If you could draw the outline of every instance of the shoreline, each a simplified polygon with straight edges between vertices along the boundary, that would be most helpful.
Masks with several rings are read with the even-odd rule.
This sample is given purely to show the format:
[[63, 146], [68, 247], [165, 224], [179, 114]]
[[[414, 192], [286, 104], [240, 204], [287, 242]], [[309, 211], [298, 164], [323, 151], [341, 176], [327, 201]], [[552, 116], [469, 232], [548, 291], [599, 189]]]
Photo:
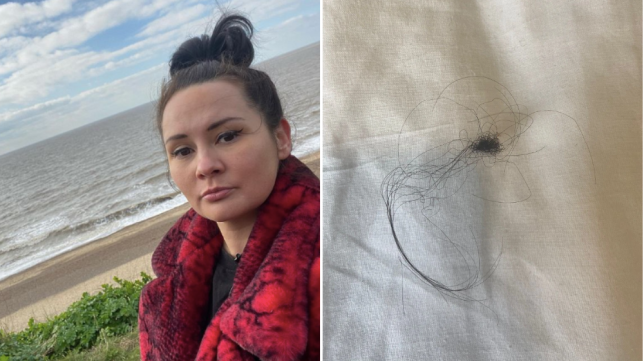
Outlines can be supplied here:
[[[130, 280], [139, 279], [142, 271], [154, 277], [151, 267], [151, 257], [152, 253], [166, 232], [189, 207], [187, 203], [156, 216], [126, 227], [110, 235], [64, 253], [27, 269], [0, 281], [0, 329], [11, 332], [19, 331], [26, 328], [29, 318], [33, 317], [36, 322], [41, 322], [64, 311], [72, 303], [80, 299], [84, 292], [95, 293], [101, 290], [101, 284], [115, 284], [113, 277]], [[300, 159], [320, 177], [320, 153], [318, 151]]]

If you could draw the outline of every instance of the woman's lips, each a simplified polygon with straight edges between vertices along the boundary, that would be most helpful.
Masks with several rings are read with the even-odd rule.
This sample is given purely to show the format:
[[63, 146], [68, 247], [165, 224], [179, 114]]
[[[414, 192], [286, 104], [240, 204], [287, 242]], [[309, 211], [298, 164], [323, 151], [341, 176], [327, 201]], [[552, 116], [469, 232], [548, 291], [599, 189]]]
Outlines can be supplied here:
[[219, 188], [212, 190], [208, 190], [202, 195], [202, 199], [212, 202], [218, 201], [227, 197], [233, 190], [233, 188]]

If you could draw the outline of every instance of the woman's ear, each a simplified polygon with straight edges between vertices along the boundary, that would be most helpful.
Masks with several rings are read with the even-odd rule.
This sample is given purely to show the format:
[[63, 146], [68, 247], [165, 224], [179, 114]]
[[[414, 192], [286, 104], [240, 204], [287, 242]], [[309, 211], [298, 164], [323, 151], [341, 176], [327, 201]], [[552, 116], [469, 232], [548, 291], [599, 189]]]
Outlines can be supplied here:
[[279, 123], [274, 132], [276, 137], [277, 144], [278, 156], [280, 160], [286, 159], [291, 153], [292, 148], [291, 135], [291, 131], [289, 122], [284, 118], [282, 118]]

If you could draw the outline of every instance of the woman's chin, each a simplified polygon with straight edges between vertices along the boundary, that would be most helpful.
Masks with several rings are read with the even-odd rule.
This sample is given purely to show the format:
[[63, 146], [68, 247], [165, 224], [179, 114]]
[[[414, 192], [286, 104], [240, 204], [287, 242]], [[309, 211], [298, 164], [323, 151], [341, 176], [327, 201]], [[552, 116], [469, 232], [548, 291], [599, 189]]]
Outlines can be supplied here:
[[198, 214], [202, 217], [215, 222], [220, 223], [240, 223], [253, 222], [256, 218], [257, 210], [246, 212], [241, 212], [233, 210], [229, 207], [226, 209], [208, 209], [208, 207], [202, 207], [199, 209], [193, 207]]

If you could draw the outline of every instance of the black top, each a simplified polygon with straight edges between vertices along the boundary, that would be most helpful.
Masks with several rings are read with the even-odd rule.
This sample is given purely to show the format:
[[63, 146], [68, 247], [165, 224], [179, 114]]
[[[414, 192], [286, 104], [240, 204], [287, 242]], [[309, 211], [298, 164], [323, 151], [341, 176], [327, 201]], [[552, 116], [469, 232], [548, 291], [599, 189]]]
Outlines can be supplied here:
[[239, 256], [236, 258], [231, 255], [222, 248], [215, 266], [212, 283], [212, 300], [211, 319], [223, 303], [226, 300], [230, 293], [238, 264]]
[[[212, 306], [211, 313], [211, 317], [212, 319], [220, 307], [229, 296], [236, 271], [241, 256], [239, 253], [235, 258], [222, 248], [220, 254], [216, 263], [213, 278]], [[260, 359], [255, 356], [253, 360], [260, 361]]]

